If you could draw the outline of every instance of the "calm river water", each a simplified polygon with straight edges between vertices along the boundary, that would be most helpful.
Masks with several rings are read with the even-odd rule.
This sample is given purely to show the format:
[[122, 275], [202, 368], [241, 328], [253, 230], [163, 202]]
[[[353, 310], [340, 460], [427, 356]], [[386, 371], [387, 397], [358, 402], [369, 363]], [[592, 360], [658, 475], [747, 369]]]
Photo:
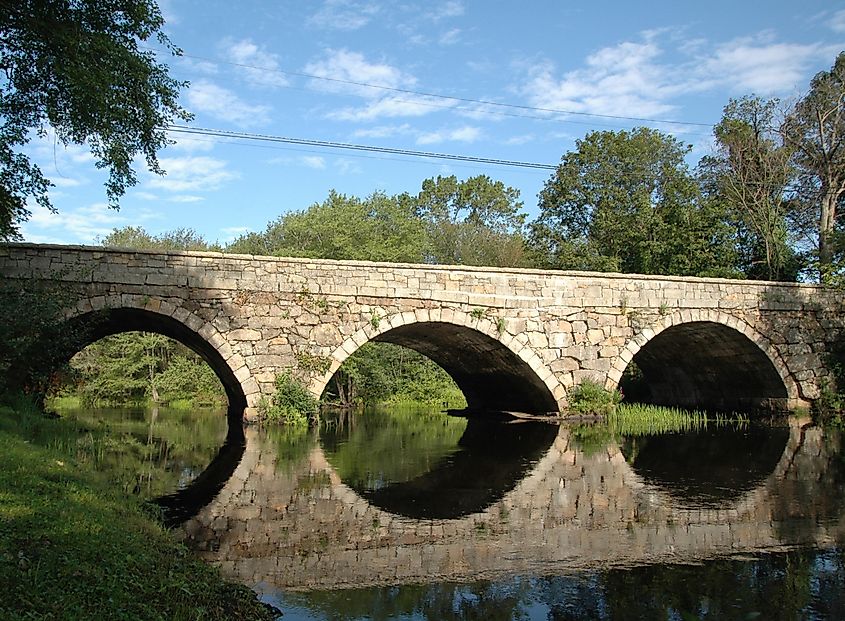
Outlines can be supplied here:
[[603, 428], [573, 428], [537, 423], [485, 423], [420, 412], [371, 412], [326, 420], [319, 431], [247, 428], [244, 435], [227, 434], [225, 413], [176, 413], [160, 410], [153, 421], [150, 413], [98, 412], [85, 416], [112, 417], [114, 431], [148, 448], [119, 469], [141, 468], [134, 491], [152, 496], [167, 492], [160, 502], [185, 541], [198, 555], [219, 566], [224, 576], [246, 584], [284, 612], [284, 619], [838, 619], [845, 618], [845, 453], [840, 432], [809, 426], [710, 425], [695, 432], [618, 436]]

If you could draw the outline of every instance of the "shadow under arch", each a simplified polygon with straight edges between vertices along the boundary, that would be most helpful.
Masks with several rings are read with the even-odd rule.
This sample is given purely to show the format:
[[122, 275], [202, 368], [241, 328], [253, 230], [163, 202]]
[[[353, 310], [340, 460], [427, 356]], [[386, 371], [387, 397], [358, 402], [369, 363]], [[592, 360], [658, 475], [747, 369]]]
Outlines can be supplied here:
[[106, 308], [75, 315], [67, 321], [81, 327], [82, 340], [74, 344], [73, 348], [66, 353], [67, 361], [85, 347], [104, 337], [125, 332], [138, 331], [154, 332], [176, 340], [193, 351], [206, 361], [220, 380], [226, 392], [230, 422], [242, 412], [248, 403], [241, 384], [224, 358], [206, 339], [183, 323], [173, 317], [145, 309], [122, 307], [120, 308]]
[[321, 394], [343, 361], [367, 341], [385, 342], [407, 347], [428, 357], [447, 372], [462, 391], [470, 409], [488, 411], [512, 411], [530, 413], [558, 412], [560, 402], [565, 395], [565, 390], [535, 352], [519, 339], [507, 334], [499, 334], [496, 324], [489, 319], [473, 319], [469, 316], [450, 311], [454, 321], [444, 320], [439, 317], [404, 313], [382, 320], [384, 326], [379, 328], [364, 328], [347, 340], [332, 354], [332, 366], [315, 387], [315, 394]]
[[[717, 314], [704, 313], [699, 317], [670, 317], [664, 324], [645, 329], [631, 341], [607, 380], [612, 388], [618, 382], [627, 400], [658, 405], [726, 411], [762, 410], [784, 410], [798, 400], [797, 388], [784, 363], [768, 341], [745, 324], [732, 317], [726, 319]], [[623, 372], [630, 362], [634, 362], [642, 375], [634, 381], [623, 377]]]

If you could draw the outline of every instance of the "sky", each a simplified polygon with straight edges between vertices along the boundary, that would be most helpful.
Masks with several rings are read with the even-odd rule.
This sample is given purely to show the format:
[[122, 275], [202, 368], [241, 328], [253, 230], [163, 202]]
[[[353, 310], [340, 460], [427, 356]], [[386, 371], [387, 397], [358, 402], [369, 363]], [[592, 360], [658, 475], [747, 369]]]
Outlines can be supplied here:
[[[335, 0], [268, 1], [160, 0], [167, 34], [184, 53], [180, 58], [159, 54], [175, 78], [191, 82], [181, 95], [181, 104], [194, 114], [192, 128], [465, 156], [553, 166], [589, 132], [647, 126], [672, 135], [690, 146], [689, 165], [712, 151], [712, 131], [729, 99], [752, 94], [792, 101], [806, 92], [813, 74], [830, 68], [845, 44], [845, 0], [678, 2], [491, 0]], [[225, 244], [246, 231], [259, 231], [282, 214], [325, 200], [331, 190], [362, 198], [376, 191], [417, 194], [424, 179], [441, 175], [487, 175], [519, 190], [529, 220], [537, 215], [537, 196], [552, 173], [549, 169], [450, 160], [173, 132], [173, 143], [158, 154], [166, 176], [153, 175], [139, 161], [139, 184], [128, 190], [117, 210], [107, 208], [103, 175], [84, 146], [65, 147], [50, 137], [33, 140], [26, 150], [56, 186], [50, 192], [55, 214], [31, 204], [32, 218], [20, 228], [27, 242], [92, 244], [116, 228], [140, 225], [153, 235], [179, 228], [192, 228], [207, 240]]]

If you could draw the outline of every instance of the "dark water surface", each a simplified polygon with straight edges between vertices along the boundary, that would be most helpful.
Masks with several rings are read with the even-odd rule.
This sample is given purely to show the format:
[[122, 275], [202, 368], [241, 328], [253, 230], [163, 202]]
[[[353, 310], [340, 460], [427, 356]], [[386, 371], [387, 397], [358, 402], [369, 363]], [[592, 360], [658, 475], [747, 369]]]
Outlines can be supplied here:
[[224, 576], [252, 587], [292, 619], [845, 619], [845, 458], [840, 431], [807, 426], [710, 426], [695, 432], [623, 437], [537, 423], [486, 423], [418, 412], [367, 413], [328, 420], [319, 430], [246, 428], [245, 435], [223, 433], [206, 456], [207, 471], [178, 477], [182, 489], [161, 502], [183, 523], [177, 529], [198, 555], [219, 566]]

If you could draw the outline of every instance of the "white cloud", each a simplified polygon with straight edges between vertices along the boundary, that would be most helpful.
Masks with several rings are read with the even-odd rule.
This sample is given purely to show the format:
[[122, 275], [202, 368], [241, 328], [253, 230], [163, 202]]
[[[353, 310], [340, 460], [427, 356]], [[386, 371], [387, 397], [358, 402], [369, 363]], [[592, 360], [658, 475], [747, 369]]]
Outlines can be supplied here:
[[287, 77], [280, 72], [280, 66], [278, 56], [263, 49], [248, 39], [237, 41], [228, 39], [223, 42], [224, 51], [229, 62], [239, 65], [239, 73], [250, 85], [255, 86], [283, 87], [289, 84]]
[[[717, 88], [726, 88], [730, 91], [766, 95], [787, 91], [806, 82], [808, 68], [814, 60], [825, 56], [830, 51], [817, 44], [802, 45], [776, 42], [772, 33], [762, 33], [752, 38], [743, 38], [716, 45], [698, 39], [693, 46], [664, 30], [644, 33], [641, 41], [628, 41], [600, 49], [586, 58], [584, 66], [557, 77], [555, 67], [549, 62], [533, 63], [529, 71], [530, 77], [522, 90], [533, 106], [579, 113], [616, 116], [657, 118], [671, 115], [675, 109], [674, 98]], [[667, 37], [676, 47], [682, 58], [677, 62], [664, 61], [664, 51], [659, 42], [660, 37]]]
[[320, 9], [308, 19], [308, 23], [317, 27], [332, 30], [351, 31], [359, 29], [367, 25], [379, 11], [379, 5], [374, 2], [363, 2], [352, 0], [324, 0]]
[[188, 107], [191, 111], [205, 113], [224, 121], [244, 126], [254, 125], [268, 122], [270, 107], [262, 105], [250, 105], [239, 98], [235, 93], [214, 84], [206, 80], [200, 80], [190, 85], [187, 91]]
[[[309, 63], [304, 69], [306, 73], [326, 80], [313, 80], [312, 85], [323, 90], [355, 94], [362, 97], [375, 98], [383, 95], [384, 89], [360, 85], [364, 84], [388, 88], [407, 88], [415, 85], [415, 78], [386, 63], [370, 62], [361, 53], [342, 50], [327, 50], [323, 59]], [[358, 84], [348, 84], [344, 82], [353, 82]], [[330, 80], [338, 80], [343, 82], [333, 82]]]
[[226, 243], [232, 241], [237, 237], [238, 237], [251, 231], [249, 228], [244, 226], [238, 226], [234, 227], [226, 227], [219, 230], [222, 235], [220, 241]]
[[525, 134], [521, 135], [513, 136], [505, 140], [505, 144], [511, 146], [517, 146], [529, 143], [535, 141], [536, 137], [532, 134]]
[[454, 28], [442, 34], [439, 38], [439, 43], [442, 45], [452, 45], [458, 42], [462, 30], [458, 28]]
[[55, 187], [76, 187], [83, 184], [82, 180], [76, 178], [60, 177], [51, 177], [50, 180]]
[[150, 192], [142, 191], [136, 191], [138, 192], [133, 192], [133, 196], [141, 200], [150, 201], [154, 201], [159, 200], [158, 195]]
[[452, 18], [462, 16], [465, 12], [465, 7], [462, 1], [456, 0], [449, 0], [441, 4], [428, 13], [427, 17], [434, 21], [439, 21], [446, 18]]
[[405, 123], [401, 125], [384, 125], [371, 128], [355, 130], [352, 134], [354, 138], [386, 138], [401, 135], [405, 135], [414, 132], [409, 124]]
[[595, 114], [635, 116], [656, 116], [670, 112], [673, 107], [663, 101], [669, 96], [678, 92], [678, 86], [670, 78], [669, 71], [655, 62], [662, 52], [652, 40], [640, 43], [624, 42], [615, 46], [603, 48], [586, 58], [586, 68], [568, 72], [560, 79], [556, 78], [551, 63], [543, 63], [531, 70], [531, 78], [524, 89], [532, 105], [543, 108]]
[[432, 144], [450, 141], [455, 142], [464, 142], [469, 143], [477, 141], [481, 136], [481, 132], [479, 128], [470, 126], [466, 126], [451, 130], [443, 130], [421, 134], [417, 139], [417, 144], [423, 145]]
[[31, 218], [21, 226], [24, 238], [29, 241], [48, 241], [60, 243], [93, 243], [96, 237], [108, 235], [115, 228], [129, 224], [129, 219], [118, 211], [110, 208], [104, 203], [96, 203], [91, 205], [75, 209], [64, 209], [56, 213], [37, 205], [30, 204]]
[[319, 170], [324, 169], [326, 166], [325, 159], [320, 156], [301, 156], [300, 161], [307, 167]]
[[167, 148], [187, 152], [206, 152], [213, 149], [215, 143], [214, 138], [197, 135], [171, 131], [167, 133], [167, 138], [171, 143]]
[[845, 9], [837, 11], [833, 14], [829, 22], [829, 26], [834, 32], [839, 33], [845, 33]]
[[191, 203], [200, 202], [206, 199], [200, 196], [194, 195], [177, 195], [168, 198], [167, 200], [170, 202], [181, 203]]
[[807, 81], [806, 69], [811, 62], [822, 55], [821, 46], [814, 44], [807, 45], [767, 42], [768, 37], [762, 36], [755, 39], [742, 38], [717, 46], [712, 55], [702, 63], [701, 72], [705, 79], [721, 82], [737, 91], [745, 92], [750, 91], [763, 95], [785, 91]]
[[181, 68], [190, 74], [216, 75], [219, 71], [219, 67], [217, 63], [205, 60], [191, 58], [184, 56], [180, 56], [177, 61]]
[[349, 107], [331, 112], [327, 115], [330, 119], [348, 121], [371, 121], [384, 117], [419, 117], [451, 106], [439, 99], [413, 95], [402, 95], [385, 97], [376, 101], [369, 102], [364, 107]]
[[334, 120], [359, 122], [375, 120], [379, 118], [408, 117], [418, 117], [439, 109], [450, 108], [456, 104], [441, 99], [408, 93], [393, 93], [384, 89], [410, 89], [417, 83], [416, 78], [389, 64], [381, 62], [370, 62], [362, 54], [345, 50], [328, 50], [323, 59], [309, 63], [304, 69], [306, 73], [341, 82], [313, 80], [312, 84], [315, 88], [359, 96], [368, 101], [362, 106], [350, 106], [329, 112], [326, 116]]
[[148, 186], [174, 192], [201, 191], [208, 191], [215, 190], [228, 181], [238, 178], [237, 174], [226, 169], [227, 163], [222, 160], [205, 156], [190, 156], [182, 158], [160, 158], [160, 164], [167, 174], [163, 176], [151, 175], [147, 182]]

